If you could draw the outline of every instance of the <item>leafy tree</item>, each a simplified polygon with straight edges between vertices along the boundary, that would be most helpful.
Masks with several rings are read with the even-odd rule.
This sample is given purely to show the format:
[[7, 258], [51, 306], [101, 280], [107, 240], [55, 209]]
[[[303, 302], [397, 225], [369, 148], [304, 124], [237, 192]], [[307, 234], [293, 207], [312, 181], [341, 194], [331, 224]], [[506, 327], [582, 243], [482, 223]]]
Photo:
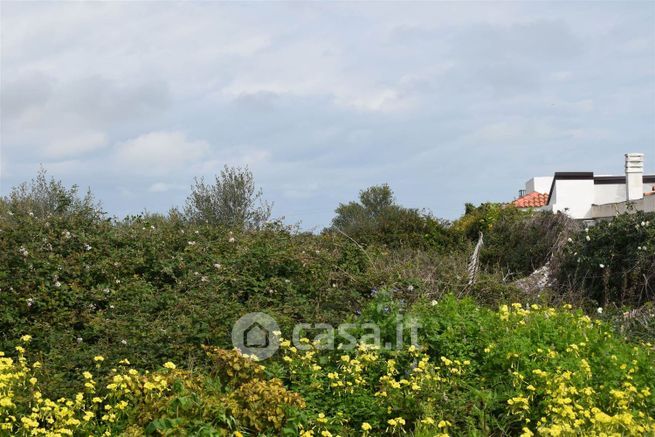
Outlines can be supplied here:
[[455, 244], [455, 240], [445, 223], [418, 209], [406, 208], [397, 204], [392, 189], [386, 184], [370, 187], [360, 192], [359, 200], [339, 205], [336, 210], [336, 215], [333, 219], [331, 229], [339, 231], [363, 244], [380, 243], [390, 247], [441, 248], [451, 247]]
[[360, 192], [359, 197], [360, 202], [353, 201], [346, 204], [340, 204], [335, 211], [336, 215], [332, 221], [332, 226], [348, 234], [359, 234], [377, 226], [384, 215], [400, 208], [395, 202], [393, 192], [387, 184], [377, 186], [372, 186]]
[[89, 190], [82, 198], [79, 194], [79, 189], [76, 184], [70, 188], [66, 188], [61, 181], [57, 180], [52, 177], [48, 180], [47, 171], [41, 167], [37, 176], [28, 183], [24, 182], [12, 189], [8, 196], [2, 199], [2, 206], [12, 212], [28, 214], [37, 217], [43, 218], [55, 215], [83, 214], [91, 216], [101, 215], [100, 205], [95, 199]]
[[187, 200], [184, 214], [189, 221], [196, 223], [204, 223], [244, 229], [259, 228], [268, 220], [271, 214], [272, 205], [262, 199], [262, 189], [256, 189], [252, 172], [247, 168], [231, 167], [225, 166], [221, 173], [215, 177], [215, 184], [206, 184], [203, 178], [196, 178], [192, 187], [192, 191]]

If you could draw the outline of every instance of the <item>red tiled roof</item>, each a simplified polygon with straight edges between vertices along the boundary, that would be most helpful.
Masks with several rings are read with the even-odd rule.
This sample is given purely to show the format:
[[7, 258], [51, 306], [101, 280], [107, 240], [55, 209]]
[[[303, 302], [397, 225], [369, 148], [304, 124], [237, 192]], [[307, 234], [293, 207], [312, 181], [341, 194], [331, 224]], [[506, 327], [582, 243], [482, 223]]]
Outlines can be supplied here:
[[549, 198], [549, 194], [545, 193], [532, 192], [517, 199], [512, 202], [513, 205], [519, 208], [530, 208], [541, 207], [547, 205]]

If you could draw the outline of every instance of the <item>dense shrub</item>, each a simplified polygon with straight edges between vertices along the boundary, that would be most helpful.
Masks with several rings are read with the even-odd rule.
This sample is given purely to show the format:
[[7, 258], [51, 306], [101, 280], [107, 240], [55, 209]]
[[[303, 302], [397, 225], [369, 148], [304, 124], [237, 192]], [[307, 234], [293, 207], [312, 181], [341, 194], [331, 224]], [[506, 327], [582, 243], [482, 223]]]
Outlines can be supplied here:
[[557, 252], [563, 241], [571, 234], [579, 230], [579, 226], [574, 220], [563, 214], [554, 214], [547, 212], [533, 212], [517, 214], [512, 207], [508, 207], [498, 218], [493, 226], [489, 229], [485, 235], [483, 248], [481, 252], [481, 262], [490, 269], [497, 268], [508, 272], [513, 276], [523, 276], [528, 275], [548, 262], [553, 254]]
[[595, 226], [584, 229], [570, 239], [564, 249], [560, 268], [558, 274], [562, 287], [582, 291], [599, 305], [605, 306], [612, 302], [621, 305], [640, 305], [655, 299], [655, 214], [638, 212], [631, 214], [622, 214], [609, 221], [599, 223]]
[[[167, 435], [221, 436], [240, 435], [238, 429], [247, 429], [254, 433], [275, 433], [284, 429], [295, 410], [305, 406], [301, 397], [285, 388], [280, 380], [265, 378], [262, 367], [234, 351], [208, 350], [209, 359], [219, 355], [232, 357], [228, 362], [224, 362], [224, 370], [238, 372], [229, 386], [219, 378], [209, 373], [179, 369], [173, 362], [167, 362], [153, 373], [137, 371], [126, 358], [121, 360], [111, 369], [103, 356], [94, 356], [95, 369], [79, 371], [76, 375], [84, 387], [69, 396], [54, 400], [45, 395], [40, 377], [44, 364], [38, 361], [29, 362], [25, 356], [25, 343], [29, 343], [29, 336], [24, 336], [16, 358], [0, 357], [0, 435], [24, 436], [41, 434], [56, 437], [71, 435], [125, 435], [130, 436]], [[257, 371], [248, 373], [240, 370], [249, 366]], [[103, 369], [106, 377], [97, 376]]]
[[499, 269], [508, 273], [510, 277], [527, 275], [545, 264], [557, 250], [567, 236], [578, 229], [576, 222], [565, 215], [519, 209], [511, 205], [491, 203], [484, 203], [477, 207], [467, 203], [465, 214], [453, 223], [453, 230], [471, 241], [477, 241], [482, 232], [484, 241], [480, 257], [482, 263], [489, 270]]
[[[0, 435], [286, 435], [290, 436], [413, 435], [418, 437], [456, 435], [644, 435], [655, 434], [653, 382], [655, 378], [655, 362], [652, 343], [631, 343], [623, 335], [653, 341], [653, 306], [632, 309], [621, 306], [653, 299], [655, 240], [653, 215], [626, 215], [586, 230], [578, 230], [562, 216], [536, 214], [494, 204], [472, 207], [451, 227], [418, 211], [397, 206], [388, 187], [375, 187], [362, 193], [359, 202], [339, 206], [334, 228], [316, 236], [278, 223], [236, 224], [190, 219], [173, 210], [168, 216], [146, 215], [108, 221], [89, 195], [85, 198], [42, 175], [0, 202], [0, 346], [9, 356], [0, 355]], [[262, 364], [231, 350], [230, 330], [235, 320], [246, 312], [264, 311], [273, 316], [287, 335], [296, 322], [352, 322], [355, 336], [366, 334], [366, 323], [376, 323], [383, 345], [395, 343], [400, 331], [409, 340], [415, 322], [419, 323], [418, 347], [379, 348], [366, 343], [345, 351], [346, 336], [337, 336], [338, 350], [326, 350], [314, 339], [304, 339], [300, 348], [281, 338], [282, 351]], [[562, 297], [570, 285], [604, 306], [593, 312], [610, 323], [593, 320], [570, 307], [548, 308], [551, 291], [532, 295], [506, 280], [516, 274], [527, 274], [553, 254]], [[468, 283], [467, 261], [480, 231], [485, 232], [484, 268], [473, 285]]]
[[214, 370], [189, 372], [169, 362], [151, 374], [129, 368], [129, 363], [94, 357], [97, 370], [114, 367], [105, 378], [78, 370], [78, 378], [86, 383], [79, 393], [57, 401], [44, 399], [40, 374], [42, 367], [26, 360], [22, 346], [17, 349], [17, 360], [0, 359], [2, 428], [13, 435], [28, 435], [48, 430], [57, 435], [98, 435], [106, 431], [128, 435], [250, 435], [299, 435], [303, 436], [392, 435], [440, 436], [455, 435], [649, 435], [655, 432], [654, 355], [652, 344], [633, 344], [615, 335], [608, 326], [566, 306], [560, 309], [539, 306], [503, 305], [496, 311], [477, 306], [472, 300], [447, 297], [438, 302], [421, 301], [410, 307], [380, 292], [357, 321], [375, 321], [381, 327], [383, 340], [394, 339], [397, 320], [413, 318], [420, 324], [418, 344], [394, 348], [380, 348], [369, 343], [360, 343], [352, 350], [325, 350], [318, 338], [301, 338], [298, 347], [281, 337], [281, 349], [273, 360], [257, 363], [235, 351], [206, 348]]
[[330, 230], [343, 233], [363, 245], [380, 244], [390, 248], [418, 248], [442, 251], [455, 249], [460, 247], [460, 241], [455, 234], [451, 232], [447, 223], [417, 209], [405, 208], [397, 204], [390, 188], [386, 185], [374, 186], [360, 192], [359, 201], [339, 205]]
[[496, 203], [483, 203], [477, 207], [472, 204], [466, 203], [464, 215], [453, 223], [453, 230], [470, 240], [477, 240], [481, 231], [485, 235], [496, 223], [502, 216], [508, 216], [513, 218], [520, 217], [525, 214], [521, 210], [504, 204]]
[[244, 313], [265, 309], [282, 324], [288, 325], [298, 320], [337, 321], [354, 312], [376, 284], [369, 283], [369, 263], [359, 247], [347, 239], [301, 234], [281, 225], [271, 224], [256, 232], [238, 232], [207, 225], [191, 225], [179, 220], [160, 217], [133, 217], [121, 222], [112, 222], [79, 214], [57, 215], [42, 218], [21, 212], [4, 211], [0, 218], [0, 348], [12, 348], [14, 339], [23, 334], [32, 334], [36, 339], [31, 347], [43, 355], [38, 358], [49, 363], [52, 390], [75, 382], [69, 378], [75, 368], [96, 355], [127, 358], [141, 369], [168, 359], [183, 362], [200, 359], [198, 344], [229, 346], [231, 324]]

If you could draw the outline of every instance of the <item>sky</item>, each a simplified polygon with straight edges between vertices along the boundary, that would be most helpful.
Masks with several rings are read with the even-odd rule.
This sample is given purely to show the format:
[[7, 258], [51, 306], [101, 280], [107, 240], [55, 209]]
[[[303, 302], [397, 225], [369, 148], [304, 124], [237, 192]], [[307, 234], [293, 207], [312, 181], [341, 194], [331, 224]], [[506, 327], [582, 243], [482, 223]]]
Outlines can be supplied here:
[[194, 177], [213, 178], [225, 165], [250, 167], [267, 200], [274, 202], [273, 215], [314, 230], [329, 224], [337, 204], [354, 200], [361, 189], [388, 182], [401, 205], [429, 210], [436, 216], [453, 219], [463, 214], [464, 202], [511, 201], [529, 178], [559, 171], [593, 171], [600, 174], [623, 174], [624, 152], [645, 152], [647, 173], [655, 173], [655, 2], [338, 2], [258, 3], [180, 2], [1, 2], [0, 194], [35, 176], [40, 166], [65, 183], [91, 189], [110, 215], [122, 216], [146, 211], [165, 212], [172, 206], [183, 206]]

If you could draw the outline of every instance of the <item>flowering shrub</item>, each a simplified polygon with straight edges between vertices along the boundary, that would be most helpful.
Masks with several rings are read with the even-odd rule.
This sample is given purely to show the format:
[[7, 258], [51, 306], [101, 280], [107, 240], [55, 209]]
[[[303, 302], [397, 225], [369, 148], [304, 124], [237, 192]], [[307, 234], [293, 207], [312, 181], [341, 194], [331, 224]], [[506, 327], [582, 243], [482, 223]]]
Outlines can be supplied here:
[[465, 213], [457, 220], [453, 224], [453, 229], [468, 239], [475, 240], [479, 237], [480, 232], [486, 233], [493, 228], [498, 220], [505, 216], [516, 218], [527, 215], [517, 208], [498, 203], [484, 203], [476, 207], [468, 202], [465, 206]]
[[[124, 367], [120, 370], [111, 369], [109, 383], [101, 387], [90, 371], [82, 372], [83, 389], [69, 398], [64, 397], [54, 400], [43, 395], [38, 378], [42, 364], [37, 361], [28, 364], [23, 346], [16, 346], [17, 355], [15, 359], [2, 356], [0, 360], [0, 428], [4, 435], [43, 435], [58, 436], [87, 434], [100, 435], [110, 435], [123, 427], [135, 410], [151, 404], [155, 404], [170, 391], [170, 383], [175, 377], [174, 373], [167, 371], [155, 374], [145, 374]], [[104, 357], [95, 356], [96, 367], [101, 368]], [[22, 343], [29, 343], [31, 337], [27, 335], [22, 337]], [[129, 365], [128, 361], [123, 361], [121, 365]]]
[[421, 348], [410, 346], [400, 350], [382, 350], [361, 344], [355, 351], [326, 353], [309, 339], [301, 340], [306, 347], [301, 350], [283, 341], [279, 373], [291, 388], [301, 394], [315, 415], [302, 428], [306, 435], [338, 434], [345, 435], [364, 431], [387, 435], [412, 433], [419, 435], [499, 433], [531, 435], [602, 434], [644, 435], [655, 431], [653, 384], [655, 355], [652, 344], [634, 345], [616, 337], [608, 326], [566, 306], [560, 310], [535, 304], [527, 308], [519, 304], [504, 305], [494, 312], [478, 307], [470, 301], [449, 298], [437, 303], [420, 303], [407, 310], [407, 316], [412, 315], [421, 323]]
[[[536, 432], [541, 435], [564, 435], [579, 432], [591, 435], [605, 434], [642, 435], [655, 431], [655, 419], [650, 415], [655, 405], [652, 389], [655, 376], [653, 365], [655, 355], [651, 344], [631, 345], [616, 337], [608, 326], [566, 306], [560, 311], [535, 305], [527, 309], [515, 305], [501, 307], [498, 315], [502, 322], [499, 326], [500, 336], [485, 349], [482, 371], [488, 371], [502, 365], [511, 375], [511, 390], [506, 401], [513, 419], [522, 422], [524, 435]], [[494, 372], [489, 384], [507, 382], [498, 372]]]
[[92, 372], [81, 372], [84, 390], [54, 401], [43, 396], [38, 377], [42, 365], [28, 362], [23, 346], [17, 347], [15, 359], [4, 357], [0, 360], [0, 423], [6, 435], [98, 435], [151, 433], [165, 435], [300, 435], [304, 436], [389, 435], [444, 436], [452, 434], [568, 435], [647, 435], [655, 433], [654, 352], [652, 344], [632, 344], [614, 334], [608, 326], [566, 306], [560, 309], [539, 306], [502, 305], [497, 312], [481, 308], [469, 301], [449, 297], [439, 302], [420, 302], [404, 310], [418, 319], [422, 326], [419, 344], [391, 350], [360, 342], [354, 350], [323, 350], [321, 341], [303, 337], [297, 346], [281, 337], [281, 350], [274, 361], [259, 363], [233, 350], [205, 348], [212, 366], [209, 372], [182, 370], [170, 362], [152, 373], [130, 369], [127, 361], [118, 362], [115, 370], [101, 355], [94, 358], [97, 371], [110, 366], [105, 378], [97, 378]]
[[[146, 434], [169, 435], [189, 434], [196, 435], [238, 435], [240, 427], [263, 433], [281, 430], [287, 419], [286, 411], [304, 407], [302, 397], [285, 389], [280, 380], [261, 378], [246, 378], [244, 373], [235, 373], [236, 377], [243, 378], [236, 387], [226, 387], [210, 375], [179, 369], [173, 362], [167, 362], [156, 372], [141, 372], [129, 367], [129, 360], [120, 360], [118, 368], [110, 369], [107, 376], [100, 381], [91, 371], [84, 371], [79, 375], [84, 387], [79, 393], [54, 400], [44, 396], [38, 377], [42, 365], [39, 361], [28, 363], [23, 346], [16, 346], [16, 360], [0, 354], [0, 435], [46, 435], [50, 436], [85, 435], [141, 435]], [[233, 356], [232, 365], [239, 368], [239, 363], [249, 366], [262, 367], [234, 351], [220, 351], [225, 355]], [[97, 371], [104, 366], [105, 358], [97, 355], [94, 359]], [[24, 344], [32, 340], [28, 335], [21, 338]], [[207, 354], [219, 353], [214, 349]]]
[[622, 214], [610, 221], [602, 222], [575, 235], [566, 245], [559, 274], [559, 280], [571, 289], [578, 289], [586, 291], [586, 295], [595, 301], [598, 305], [603, 306], [613, 303], [620, 305], [640, 305], [655, 299], [655, 214], [638, 212], [633, 214]]
[[0, 203], [0, 350], [14, 349], [16, 338], [28, 333], [35, 337], [32, 348], [41, 361], [49, 363], [42, 376], [52, 396], [57, 397], [80, 385], [74, 375], [75, 368], [84, 366], [97, 354], [112, 360], [127, 358], [138, 368], [147, 369], [169, 359], [179, 363], [190, 359], [200, 364], [205, 360], [200, 345], [230, 346], [230, 327], [241, 314], [261, 310], [269, 312], [284, 327], [300, 319], [340, 321], [360, 306], [376, 281], [369, 277], [365, 257], [354, 243], [329, 236], [302, 235], [275, 224], [256, 232], [239, 233], [216, 227], [188, 225], [173, 218], [151, 217], [134, 217], [121, 222], [112, 222], [75, 214], [40, 217], [4, 209]]

